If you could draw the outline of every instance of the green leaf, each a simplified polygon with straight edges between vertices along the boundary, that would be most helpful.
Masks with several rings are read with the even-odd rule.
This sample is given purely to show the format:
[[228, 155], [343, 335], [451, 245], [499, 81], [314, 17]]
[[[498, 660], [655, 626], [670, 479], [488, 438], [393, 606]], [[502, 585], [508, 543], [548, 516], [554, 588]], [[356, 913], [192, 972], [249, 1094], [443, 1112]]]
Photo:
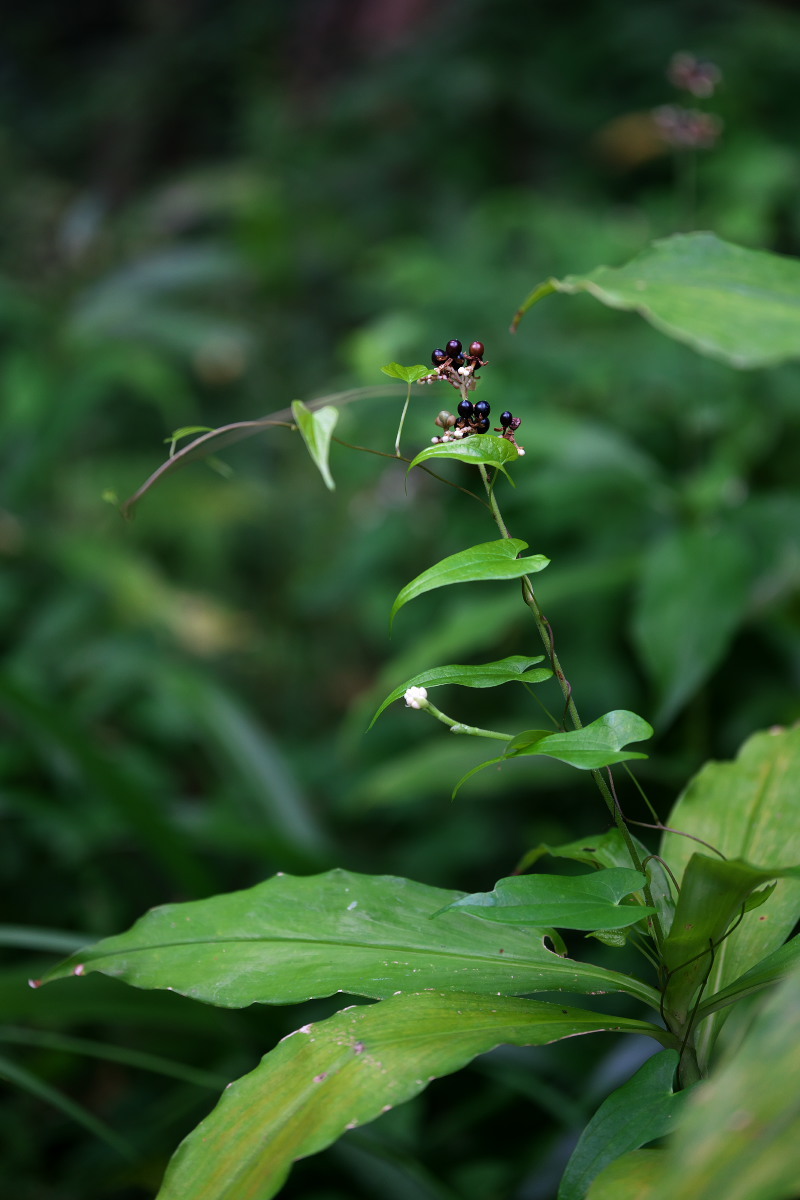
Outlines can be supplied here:
[[644, 875], [630, 868], [608, 868], [592, 874], [577, 876], [533, 875], [508, 877], [499, 881], [492, 892], [467, 895], [447, 906], [448, 910], [465, 909], [477, 916], [500, 923], [585, 930], [599, 930], [625, 928], [656, 910], [636, 904], [620, 906], [620, 900], [640, 890], [647, 881]]
[[400, 591], [393, 605], [391, 615], [392, 620], [401, 607], [420, 595], [443, 586], [465, 582], [515, 579], [544, 569], [550, 560], [542, 555], [536, 555], [525, 558], [517, 557], [529, 544], [519, 539], [508, 538], [476, 545], [445, 558], [415, 578]]
[[654, 544], [646, 555], [633, 620], [633, 636], [639, 655], [658, 692], [659, 706], [655, 719], [657, 726], [671, 719], [719, 664], [745, 614], [750, 580], [750, 556], [739, 535], [712, 528], [675, 531]]
[[396, 996], [381, 1003], [347, 1010], [325, 1021], [306, 1026], [285, 1038], [251, 1073], [227, 1087], [217, 1107], [180, 1146], [169, 1167], [158, 1200], [268, 1200], [280, 1190], [295, 1160], [321, 1151], [348, 1130], [365, 1123], [420, 1093], [432, 1079], [459, 1070], [477, 1056], [501, 1044], [539, 1045], [584, 1033], [607, 1030], [649, 1034], [661, 1040], [665, 1032], [642, 1021], [611, 1017], [545, 1002], [436, 992]]
[[433, 922], [428, 919], [462, 894], [391, 876], [367, 876], [336, 870], [307, 878], [279, 875], [251, 889], [187, 903], [167, 905], [151, 910], [128, 931], [78, 952], [47, 973], [43, 982], [100, 971], [138, 987], [169, 989], [221, 1007], [241, 1007], [254, 1003], [288, 1004], [341, 991], [383, 999], [397, 991], [429, 987], [515, 995], [541, 990], [628, 991], [657, 1009], [659, 1000], [653, 989], [626, 975], [562, 958], [545, 947], [546, 931], [502, 931], [467, 914], [451, 912]]
[[657, 1187], [647, 1194], [647, 1200], [697, 1200], [701, 1197], [719, 1197], [728, 1200], [789, 1200], [800, 1195], [800, 1088], [800, 1005], [797, 998], [800, 979], [796, 969], [762, 1005], [741, 1045], [710, 1079], [693, 1088], [679, 1125], [667, 1149]]
[[752, 892], [761, 885], [777, 878], [788, 877], [800, 880], [800, 866], [780, 868], [759, 868], [738, 859], [723, 860], [697, 853], [692, 856], [684, 872], [673, 923], [663, 947], [663, 958], [670, 976], [665, 995], [665, 1007], [683, 1021], [687, 1016], [697, 987], [710, 970], [721, 938], [741, 912]]
[[756, 992], [786, 976], [800, 963], [800, 936], [796, 936], [787, 943], [769, 955], [727, 987], [716, 993], [701, 1004], [698, 1013], [699, 1020], [725, 1006]]
[[535, 730], [525, 731], [515, 736], [507, 745], [503, 756], [545, 755], [584, 770], [593, 770], [630, 759], [645, 759], [647, 754], [621, 750], [628, 743], [649, 739], [653, 734], [653, 728], [637, 715], [626, 710], [616, 710], [603, 715], [581, 729], [564, 733]]
[[451, 459], [475, 465], [481, 464], [497, 468], [513, 483], [505, 468], [507, 464], [516, 461], [519, 457], [518, 450], [509, 440], [493, 434], [476, 434], [455, 442], [433, 444], [421, 451], [410, 463], [408, 470], [431, 459]]
[[[665, 823], [672, 829], [683, 831], [716, 848], [728, 858], [781, 868], [800, 862], [800, 806], [797, 802], [797, 780], [800, 776], [800, 728], [757, 733], [745, 743], [734, 762], [709, 762], [689, 784]], [[782, 878], [764, 911], [749, 913], [717, 949], [703, 1000], [709, 1004], [717, 994], [781, 946], [800, 918], [800, 882]], [[680, 879], [698, 843], [673, 833], [663, 834], [660, 852]], [[699, 1030], [701, 1053], [708, 1054], [726, 1013], [713, 1015]]]
[[[665, 1150], [657, 1149], [645, 1149], [631, 1152], [615, 1160], [596, 1177], [587, 1194], [586, 1200], [651, 1200], [654, 1188], [661, 1174], [663, 1164], [666, 1160]], [[692, 1200], [700, 1200], [697, 1196]]]
[[526, 311], [544, 296], [556, 291], [571, 294], [587, 292], [609, 307], [638, 312], [656, 328], [700, 352], [740, 368], [769, 366], [800, 357], [800, 260], [725, 243], [711, 233], [699, 232], [659, 239], [622, 268], [600, 267], [585, 275], [572, 275], [560, 280], [552, 278], [538, 286], [523, 303], [511, 324], [514, 331]]
[[411, 686], [422, 686], [429, 688], [451, 684], [475, 688], [491, 687], [514, 681], [530, 684], [542, 682], [553, 676], [549, 668], [532, 668], [542, 661], [544, 656], [535, 657], [513, 656], [492, 663], [477, 665], [450, 665], [430, 669], [413, 677], [394, 689], [380, 706], [370, 722], [369, 729], [387, 707], [402, 696]]
[[320, 472], [327, 488], [332, 491], [335, 486], [329, 467], [329, 456], [331, 437], [339, 415], [337, 408], [327, 406], [313, 411], [307, 408], [299, 399], [291, 404], [292, 413], [311, 457]]
[[404, 366], [395, 362], [393, 362], [380, 367], [381, 371], [389, 377], [398, 379], [410, 384], [415, 382], [431, 374], [433, 370], [431, 367], [422, 365]]
[[558, 1193], [558, 1200], [582, 1200], [596, 1176], [613, 1161], [672, 1131], [677, 1117], [684, 1107], [689, 1091], [673, 1093], [673, 1081], [679, 1058], [677, 1051], [666, 1049], [649, 1058], [630, 1080], [611, 1094], [600, 1107], [584, 1130], [567, 1165]]

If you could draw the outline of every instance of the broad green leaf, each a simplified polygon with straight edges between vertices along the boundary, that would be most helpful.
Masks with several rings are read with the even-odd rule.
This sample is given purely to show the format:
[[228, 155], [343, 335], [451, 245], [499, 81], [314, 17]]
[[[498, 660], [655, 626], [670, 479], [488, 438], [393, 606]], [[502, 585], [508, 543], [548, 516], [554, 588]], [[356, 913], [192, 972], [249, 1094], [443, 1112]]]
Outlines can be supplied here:
[[700, 1020], [711, 1013], [735, 1001], [760, 990], [791, 973], [800, 962], [800, 936], [795, 936], [729, 985], [702, 1003], [698, 1015]]
[[709, 1080], [693, 1088], [675, 1135], [668, 1146], [656, 1187], [646, 1200], [694, 1200], [719, 1197], [728, 1200], [792, 1200], [800, 1194], [800, 1014], [798, 999], [799, 976], [796, 969], [762, 1005], [740, 1047]]
[[[546, 855], [563, 858], [599, 868], [606, 867], [630, 867], [631, 859], [627, 846], [620, 832], [615, 826], [599, 835], [587, 836], [574, 842], [553, 846], [543, 843], [529, 851], [515, 868], [518, 873], [524, 872]], [[633, 841], [640, 860], [645, 866], [650, 882], [651, 895], [663, 927], [668, 930], [672, 922], [675, 904], [669, 877], [662, 866], [639, 840], [633, 837]]]
[[308, 409], [300, 400], [291, 403], [292, 413], [311, 457], [321, 474], [325, 484], [329, 490], [334, 490], [335, 486], [329, 467], [329, 456], [331, 437], [339, 415], [337, 408], [328, 406], [315, 410]]
[[[728, 858], [744, 860], [768, 868], [784, 868], [800, 862], [800, 805], [797, 801], [797, 781], [800, 776], [800, 728], [759, 733], [746, 741], [734, 762], [709, 762], [689, 784], [665, 823], [672, 829], [683, 831], [716, 848]], [[706, 1003], [783, 944], [800, 918], [800, 882], [782, 878], [764, 911], [748, 913], [734, 932], [718, 947], [704, 997]], [[663, 835], [660, 852], [680, 879], [698, 843], [670, 832]], [[725, 1013], [721, 1013], [704, 1022], [698, 1035], [708, 1054]]]
[[476, 545], [445, 558], [414, 579], [401, 590], [392, 606], [391, 619], [409, 601], [431, 590], [457, 583], [514, 579], [543, 570], [550, 561], [541, 554], [519, 559], [519, 555], [529, 544], [519, 539], [508, 538]]
[[738, 859], [724, 860], [697, 853], [692, 856], [684, 872], [672, 926], [663, 947], [663, 958], [670, 976], [665, 995], [666, 1008], [682, 1021], [686, 1019], [697, 987], [708, 973], [723, 935], [747, 904], [748, 899], [757, 887], [783, 876], [800, 880], [800, 866], [780, 868], [759, 868]]
[[509, 758], [540, 755], [553, 758], [583, 770], [594, 770], [627, 760], [648, 758], [644, 753], [620, 750], [627, 742], [643, 740], [652, 736], [653, 730], [649, 724], [635, 714], [626, 710], [614, 710], [581, 729], [564, 733], [554, 733], [543, 730], [529, 730], [516, 735], [508, 742], [503, 755], [486, 761], [473, 768], [460, 779], [453, 791], [453, 798], [467, 780], [487, 767], [501, 764]]
[[677, 1051], [666, 1049], [649, 1058], [630, 1080], [611, 1094], [600, 1107], [584, 1130], [570, 1159], [559, 1187], [558, 1200], [583, 1200], [594, 1178], [613, 1161], [671, 1132], [690, 1092], [673, 1092], [673, 1081], [679, 1058]]
[[370, 1121], [421, 1092], [433, 1078], [459, 1070], [477, 1056], [501, 1044], [540, 1045], [584, 1033], [607, 1030], [647, 1034], [661, 1040], [670, 1035], [646, 1022], [602, 1015], [555, 1004], [507, 998], [430, 992], [395, 996], [380, 1003], [346, 1010], [330, 1019], [303, 1027], [283, 1040], [254, 1071], [228, 1086], [215, 1110], [182, 1143], [169, 1166], [158, 1200], [268, 1200], [279, 1191], [295, 1160], [319, 1152], [348, 1130]]
[[718, 239], [713, 233], [699, 232], [659, 239], [622, 268], [599, 267], [587, 274], [548, 280], [538, 286], [523, 303], [511, 324], [514, 331], [525, 312], [541, 298], [556, 291], [571, 294], [587, 292], [609, 307], [638, 312], [657, 329], [703, 353], [739, 368], [765, 367], [800, 357], [800, 260], [740, 247]]
[[507, 877], [499, 881], [492, 892], [470, 894], [453, 901], [447, 910], [464, 909], [482, 918], [500, 923], [585, 930], [599, 930], [625, 928], [656, 910], [636, 904], [620, 905], [622, 899], [642, 889], [647, 880], [644, 875], [630, 868], [608, 868], [591, 874], [578, 876], [532, 875]]
[[509, 440], [493, 434], [476, 434], [459, 441], [435, 444], [429, 446], [416, 455], [410, 464], [408, 470], [431, 459], [451, 459], [475, 465], [481, 464], [497, 468], [513, 483], [505, 468], [507, 464], [516, 461], [519, 457], [518, 450]]
[[535, 665], [543, 661], [544, 655], [535, 657], [511, 656], [495, 662], [478, 665], [450, 665], [430, 669], [413, 677], [394, 689], [380, 706], [370, 722], [370, 728], [387, 707], [405, 694], [410, 687], [421, 686], [429, 688], [451, 684], [475, 688], [491, 687], [513, 681], [531, 684], [547, 680], [553, 675], [549, 668], [536, 668]]
[[626, 710], [616, 710], [603, 715], [581, 729], [564, 733], [533, 730], [523, 732], [515, 736], [507, 745], [503, 756], [545, 755], [584, 770], [593, 770], [629, 759], [645, 759], [647, 754], [621, 750], [628, 743], [649, 739], [653, 733], [652, 727], [637, 715]]
[[462, 894], [391, 876], [367, 876], [336, 870], [321, 875], [302, 877], [279, 875], [253, 888], [200, 901], [167, 905], [151, 910], [128, 931], [76, 953], [46, 974], [42, 982], [99, 971], [143, 988], [166, 988], [221, 1007], [241, 1007], [254, 1003], [288, 1004], [341, 991], [383, 999], [397, 991], [430, 987], [514, 995], [543, 990], [628, 991], [657, 1009], [659, 999], [652, 988], [627, 975], [566, 959], [545, 948], [545, 932], [500, 930], [467, 914], [451, 912], [434, 921], [428, 919]]
[[670, 720], [711, 674], [725, 653], [745, 613], [751, 572], [749, 553], [740, 536], [713, 528], [674, 531], [653, 545], [644, 559], [642, 577], [633, 618], [633, 635], [641, 660], [657, 690], [659, 708], [654, 719], [657, 726]]
[[432, 374], [433, 368], [428, 366], [418, 365], [406, 366], [393, 362], [380, 367], [382, 373], [392, 378], [398, 379], [410, 384]]

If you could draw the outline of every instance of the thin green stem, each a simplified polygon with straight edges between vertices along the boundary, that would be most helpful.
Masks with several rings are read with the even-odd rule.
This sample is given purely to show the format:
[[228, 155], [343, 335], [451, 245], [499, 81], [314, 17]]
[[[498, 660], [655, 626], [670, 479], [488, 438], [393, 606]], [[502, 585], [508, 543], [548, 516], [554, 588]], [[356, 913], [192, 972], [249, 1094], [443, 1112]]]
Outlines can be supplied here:
[[452, 733], [488, 738], [508, 742], [512, 740], [513, 735], [485, 729], [480, 727], [471, 726], [454, 720], [442, 712], [428, 700], [420, 705], [421, 710], [427, 711], [438, 720], [449, 727]]
[[[573, 729], [577, 730], [583, 727], [572, 693], [572, 687], [563, 670], [556, 652], [551, 628], [537, 600], [529, 577], [523, 576], [521, 581], [523, 600], [532, 612], [536, 626], [565, 701], [565, 717], [569, 719]], [[595, 770], [591, 774], [624, 841], [634, 868], [643, 873], [641, 860], [615, 795], [599, 771]], [[493, 517], [503, 538], [509, 539], [511, 535], [500, 510], [494, 491], [493, 484], [484, 465], [480, 463], [479, 468]], [[662, 945], [663, 933], [658, 916], [654, 913], [648, 920], [657, 945]], [[643, 890], [649, 907], [654, 908], [649, 882]]]
[[395, 444], [395, 456], [401, 458], [400, 443], [403, 428], [411, 397], [411, 384], [409, 381], [408, 386], [406, 400], [403, 408], [399, 424]]

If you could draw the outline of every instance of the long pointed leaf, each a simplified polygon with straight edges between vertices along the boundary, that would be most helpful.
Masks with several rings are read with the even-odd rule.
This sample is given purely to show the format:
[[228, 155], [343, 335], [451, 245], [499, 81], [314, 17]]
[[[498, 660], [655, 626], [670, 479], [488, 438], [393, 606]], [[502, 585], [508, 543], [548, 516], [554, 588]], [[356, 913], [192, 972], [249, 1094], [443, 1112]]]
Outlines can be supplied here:
[[527, 548], [528, 543], [514, 538], [479, 544], [445, 558], [414, 579], [401, 590], [393, 605], [391, 615], [392, 620], [401, 607], [420, 595], [437, 588], [463, 582], [517, 579], [527, 574], [540, 571], [548, 565], [549, 559], [541, 555], [519, 558], [521, 551]]
[[450, 913], [435, 921], [428, 919], [462, 894], [394, 877], [370, 877], [337, 870], [305, 878], [279, 875], [251, 889], [189, 903], [168, 905], [150, 911], [125, 934], [108, 938], [73, 955], [45, 975], [43, 982], [100, 971], [142, 988], [167, 988], [222, 1007], [240, 1007], [255, 1003], [292, 1003], [341, 991], [382, 999], [398, 990], [429, 987], [517, 995], [539, 990], [628, 991], [657, 1009], [658, 994], [638, 980], [613, 971], [565, 959], [544, 946], [545, 931], [499, 929], [466, 914]]
[[229, 1086], [216, 1109], [181, 1145], [171, 1163], [157, 1200], [267, 1200], [278, 1192], [295, 1160], [319, 1152], [348, 1130], [363, 1124], [421, 1092], [433, 1078], [459, 1070], [476, 1056], [501, 1044], [540, 1045], [579, 1034], [605, 1030], [648, 1034], [662, 1041], [671, 1035], [645, 1022], [613, 1017], [548, 1003], [468, 994], [424, 993], [399, 995], [378, 1004], [347, 1010], [328, 1020], [304, 1027], [285, 1039], [248, 1075]]
[[411, 686], [422, 686], [428, 688], [453, 684], [475, 688], [491, 687], [513, 681], [530, 684], [544, 681], [552, 677], [552, 671], [548, 668], [531, 669], [544, 660], [543, 655], [535, 657], [511, 656], [499, 661], [475, 666], [469, 665], [450, 665], [429, 669], [413, 677], [394, 689], [379, 707], [370, 724], [370, 728], [387, 707], [402, 696]]
[[338, 410], [330, 405], [312, 411], [299, 399], [291, 404], [292, 413], [311, 457], [321, 474], [326, 487], [330, 490], [336, 490], [329, 466], [329, 457], [331, 437], [339, 415]]
[[464, 909], [485, 919], [507, 924], [518, 924], [584, 930], [608, 930], [626, 927], [655, 911], [640, 905], [619, 905], [622, 899], [642, 889], [647, 877], [632, 868], [615, 867], [580, 876], [531, 875], [509, 877], [499, 881], [492, 892], [467, 895], [449, 905], [447, 910]]

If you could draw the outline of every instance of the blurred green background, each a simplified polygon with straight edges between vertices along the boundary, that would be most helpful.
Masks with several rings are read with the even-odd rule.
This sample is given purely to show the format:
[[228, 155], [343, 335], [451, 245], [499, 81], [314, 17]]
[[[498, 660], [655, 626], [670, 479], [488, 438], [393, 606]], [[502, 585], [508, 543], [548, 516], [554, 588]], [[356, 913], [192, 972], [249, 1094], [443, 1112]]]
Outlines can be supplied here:
[[[520, 416], [527, 455], [502, 497], [511, 532], [553, 560], [536, 587], [585, 720], [624, 706], [655, 722], [658, 735], [638, 775], [663, 816], [686, 778], [709, 756], [731, 756], [748, 732], [799, 716], [798, 368], [742, 374], [698, 357], [637, 320], [581, 298], [554, 297], [529, 313], [515, 338], [507, 330], [518, 303], [544, 277], [624, 262], [654, 238], [694, 226], [751, 247], [800, 254], [796, 97], [800, 18], [792, 4], [600, 0], [563, 7], [509, 0], [326, 0], [121, 0], [115, 5], [34, 0], [6, 15], [0, 61], [0, 546], [3, 959], [0, 999], [0, 1164], [17, 1200], [139, 1200], [154, 1194], [171, 1150], [213, 1103], [217, 1091], [298, 1024], [338, 1008], [340, 998], [294, 1010], [223, 1012], [94, 977], [31, 992], [24, 982], [71, 947], [126, 927], [150, 905], [251, 885], [279, 869], [306, 873], [338, 865], [473, 890], [488, 887], [531, 846], [600, 831], [607, 822], [587, 779], [544, 760], [481, 775], [450, 802], [452, 784], [485, 753], [397, 704], [364, 736], [373, 708], [397, 683], [426, 667], [540, 650], [516, 586], [483, 585], [426, 596], [399, 615], [390, 641], [387, 613], [400, 586], [442, 556], [495, 536], [485, 511], [454, 490], [384, 459], [333, 447], [337, 491], [329, 496], [297, 437], [279, 428], [174, 474], [124, 523], [111, 499], [129, 496], [161, 461], [172, 429], [253, 418], [354, 385], [381, 385], [383, 362], [418, 363], [452, 336], [487, 344], [481, 397]], [[504, 1049], [297, 1169], [284, 1194], [314, 1200], [372, 1197], [548, 1200], [575, 1131], [626, 1069], [624, 1050], [585, 1039], [529, 1053]], [[713, 149], [677, 154], [659, 138], [651, 110], [682, 101], [665, 72], [681, 49], [714, 59], [724, 82], [701, 106], [725, 122]], [[511, 730], [546, 723], [523, 689], [441, 694], [445, 711]], [[403, 395], [348, 406], [337, 431], [344, 439], [390, 452]], [[427, 444], [452, 393], [416, 388], [403, 445], [408, 452]], [[630, 785], [620, 787], [623, 806], [647, 820]], [[448, 468], [451, 480], [470, 486], [468, 468]], [[558, 712], [550, 684], [538, 692]]]

